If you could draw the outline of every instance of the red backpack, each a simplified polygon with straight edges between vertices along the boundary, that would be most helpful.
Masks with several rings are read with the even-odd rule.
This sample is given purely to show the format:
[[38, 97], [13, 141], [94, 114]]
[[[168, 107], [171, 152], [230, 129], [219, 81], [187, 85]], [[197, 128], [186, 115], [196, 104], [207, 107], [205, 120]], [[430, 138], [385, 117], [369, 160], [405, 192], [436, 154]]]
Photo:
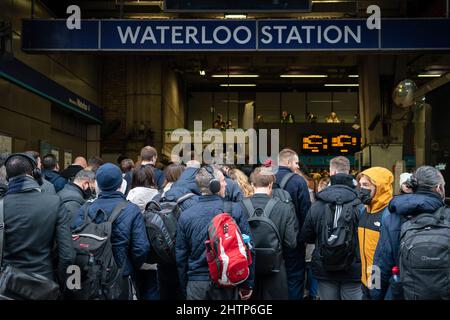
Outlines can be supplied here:
[[206, 247], [206, 256], [209, 268], [210, 276], [214, 283], [221, 287], [233, 287], [245, 281], [248, 277], [250, 272], [248, 266], [252, 264], [252, 259], [250, 251], [244, 240], [240, 230], [237, 224], [230, 214], [226, 213], [220, 213], [213, 218], [208, 227], [208, 239], [205, 243]]

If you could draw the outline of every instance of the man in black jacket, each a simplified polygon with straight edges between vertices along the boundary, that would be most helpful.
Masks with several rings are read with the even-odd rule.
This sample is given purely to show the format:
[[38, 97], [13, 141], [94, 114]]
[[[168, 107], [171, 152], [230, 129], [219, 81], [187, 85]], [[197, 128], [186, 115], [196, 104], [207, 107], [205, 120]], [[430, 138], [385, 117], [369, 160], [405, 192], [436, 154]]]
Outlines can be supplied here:
[[95, 172], [88, 170], [81, 170], [76, 174], [73, 182], [68, 182], [62, 190], [58, 192], [61, 202], [65, 207], [70, 217], [71, 222], [72, 221], [79, 208], [88, 200], [92, 197], [95, 192]]
[[[350, 164], [347, 158], [341, 156], [332, 159], [330, 163], [331, 185], [320, 192], [316, 196], [317, 200], [312, 206], [307, 216], [301, 232], [301, 240], [310, 243], [315, 243], [315, 248], [312, 258], [312, 271], [314, 276], [318, 281], [319, 296], [321, 300], [361, 300], [362, 294], [360, 281], [361, 275], [361, 265], [359, 254], [357, 232], [358, 219], [360, 202], [356, 188], [356, 182], [353, 177], [349, 174], [350, 168]], [[333, 209], [334, 216], [329, 218], [328, 230], [331, 230], [343, 221], [348, 213], [351, 217], [350, 223], [353, 223], [353, 239], [354, 247], [350, 250], [354, 250], [353, 258], [345, 269], [331, 270], [331, 266], [324, 262], [321, 253], [324, 242], [324, 233], [323, 228], [326, 220], [325, 215], [331, 211], [326, 208], [329, 206]], [[332, 241], [330, 236], [327, 241]], [[335, 209], [342, 208], [341, 211]]]
[[[307, 213], [310, 208], [311, 204], [309, 192], [307, 184], [304, 178], [294, 172], [299, 168], [299, 159], [298, 155], [295, 151], [288, 149], [282, 149], [279, 154], [279, 167], [276, 176], [276, 182], [279, 186], [290, 194], [293, 203], [295, 207], [297, 220], [299, 225], [299, 229], [301, 229]], [[297, 246], [296, 250], [286, 249], [284, 253], [285, 264], [287, 272], [289, 296], [289, 300], [302, 300], [304, 293], [305, 267], [306, 267], [305, 258], [305, 244], [301, 242], [297, 238]]]
[[[277, 230], [280, 237], [280, 241], [283, 248], [295, 249], [297, 245], [298, 225], [294, 208], [290, 202], [282, 201], [276, 198], [278, 201], [274, 203], [272, 209], [267, 208], [268, 204], [272, 198], [272, 188], [275, 181], [275, 177], [270, 168], [259, 167], [252, 173], [250, 179], [254, 190], [254, 194], [251, 198], [243, 200], [243, 205], [247, 213], [247, 217], [251, 217], [254, 214], [260, 214], [267, 210], [268, 217], [273, 223]], [[281, 254], [281, 264], [278, 272], [274, 272], [270, 274], [257, 274], [255, 280], [255, 288], [253, 298], [257, 300], [288, 300], [288, 293], [287, 278], [285, 265]], [[249, 221], [250, 227], [253, 234], [255, 246], [260, 242], [266, 242], [261, 237], [267, 238], [267, 234], [258, 234], [251, 229], [261, 223], [257, 221], [253, 222]], [[257, 265], [259, 261], [257, 255], [256, 260]]]
[[[16, 267], [26, 272], [33, 272], [53, 280], [59, 280], [61, 287], [65, 286], [66, 272], [68, 266], [72, 264], [75, 257], [69, 223], [69, 217], [58, 196], [42, 193], [37, 180], [37, 164], [33, 157], [26, 154], [12, 154], [5, 163], [8, 180], [8, 190], [4, 198], [4, 218], [5, 228], [3, 264]], [[56, 273], [53, 264], [53, 257], [58, 261]], [[55, 243], [55, 252], [51, 251]]]

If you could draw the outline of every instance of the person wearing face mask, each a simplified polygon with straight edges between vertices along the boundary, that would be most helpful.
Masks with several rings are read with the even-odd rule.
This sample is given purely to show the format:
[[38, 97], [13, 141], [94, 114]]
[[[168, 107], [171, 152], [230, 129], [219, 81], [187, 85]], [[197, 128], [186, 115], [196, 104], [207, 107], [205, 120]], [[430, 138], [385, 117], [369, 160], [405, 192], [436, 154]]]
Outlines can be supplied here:
[[75, 215], [80, 207], [88, 200], [94, 198], [95, 192], [95, 172], [88, 170], [81, 170], [76, 174], [73, 182], [68, 182], [61, 191], [58, 192], [61, 202], [65, 207], [72, 220]]
[[361, 201], [364, 205], [361, 209], [361, 213], [359, 218], [358, 233], [362, 272], [361, 276], [363, 296], [363, 300], [370, 299], [370, 289], [372, 286], [372, 270], [374, 255], [378, 244], [383, 217], [389, 216], [389, 211], [388, 207], [389, 203], [393, 197], [393, 184], [394, 178], [392, 173], [387, 169], [380, 167], [373, 167], [364, 171], [358, 176], [358, 180], [360, 187], [360, 197]]
[[398, 290], [398, 286], [393, 286], [392, 275], [392, 268], [399, 265], [400, 233], [403, 223], [407, 220], [420, 214], [434, 213], [439, 209], [444, 206], [445, 190], [445, 182], [443, 176], [436, 168], [429, 166], [421, 166], [415, 172], [406, 182], [408, 188], [415, 192], [412, 194], [404, 194], [397, 196], [390, 202], [389, 207], [390, 214], [383, 220], [381, 230], [380, 238], [374, 259], [374, 264], [380, 268], [381, 276], [381, 289], [373, 288], [370, 293], [372, 299], [381, 300], [402, 299], [402, 292]]

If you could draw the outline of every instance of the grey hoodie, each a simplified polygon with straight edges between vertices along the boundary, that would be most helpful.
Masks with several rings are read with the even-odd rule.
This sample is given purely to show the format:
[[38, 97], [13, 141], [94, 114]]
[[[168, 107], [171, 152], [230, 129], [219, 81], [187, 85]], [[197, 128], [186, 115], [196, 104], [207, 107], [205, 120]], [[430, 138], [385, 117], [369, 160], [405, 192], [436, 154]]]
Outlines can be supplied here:
[[155, 196], [158, 194], [158, 190], [153, 188], [141, 187], [137, 187], [130, 190], [127, 196], [127, 200], [137, 205], [140, 209], [142, 213], [145, 211], [146, 206], [153, 198]]

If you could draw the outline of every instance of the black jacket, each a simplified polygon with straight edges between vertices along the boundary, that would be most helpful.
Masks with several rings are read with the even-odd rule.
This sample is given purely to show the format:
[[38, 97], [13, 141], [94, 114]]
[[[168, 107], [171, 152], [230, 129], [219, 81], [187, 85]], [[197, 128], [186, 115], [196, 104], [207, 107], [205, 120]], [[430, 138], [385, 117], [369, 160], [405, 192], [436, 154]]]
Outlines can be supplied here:
[[[308, 211], [310, 209], [311, 203], [308, 187], [304, 178], [297, 174], [291, 177], [285, 187], [285, 189], [290, 195], [294, 204], [299, 225], [300, 229], [303, 225], [304, 221]], [[279, 186], [284, 176], [292, 172], [288, 167], [280, 166], [276, 175], [276, 181]]]
[[[62, 282], [65, 278], [67, 267], [72, 264], [75, 257], [75, 252], [72, 245], [69, 217], [58, 196], [40, 192], [39, 186], [35, 180], [28, 176], [20, 176], [9, 180], [8, 191], [4, 198], [4, 215], [5, 229], [3, 265], [12, 265], [24, 271], [36, 273], [56, 281], [56, 274]], [[53, 259], [58, 260], [57, 275], [53, 264]], [[53, 249], [55, 244], [55, 252]]]
[[84, 194], [80, 187], [73, 183], [69, 181], [62, 190], [57, 193], [60, 198], [62, 203], [65, 207], [70, 217], [70, 221], [73, 221], [74, 218], [79, 209], [86, 201]]
[[[323, 215], [325, 212], [327, 204], [335, 204], [339, 198], [343, 203], [353, 203], [355, 207], [359, 207], [360, 203], [357, 192], [352, 182], [354, 178], [348, 175], [339, 174], [341, 179], [332, 178], [332, 185], [320, 192], [316, 194], [317, 200], [313, 204], [307, 215], [300, 237], [302, 241], [309, 243], [315, 243], [315, 249], [312, 256], [312, 267], [313, 275], [318, 279], [323, 280], [360, 281], [361, 277], [361, 263], [359, 255], [359, 247], [354, 248], [356, 257], [348, 271], [342, 271], [332, 272], [326, 271], [323, 267], [319, 251], [322, 245], [322, 231]], [[355, 229], [355, 245], [358, 245], [357, 235], [358, 217], [359, 210], [356, 208], [354, 217]]]
[[[277, 228], [280, 235], [281, 241], [284, 249], [289, 249], [294, 250], [297, 246], [298, 228], [298, 224], [294, 208], [291, 203], [287, 203], [280, 201], [273, 208], [269, 216]], [[289, 296], [288, 291], [288, 284], [286, 270], [284, 264], [281, 267], [279, 272], [266, 275], [257, 275], [255, 278], [255, 290], [252, 298], [259, 300], [287, 300]], [[263, 210], [266, 206], [271, 198], [265, 194], [254, 194], [250, 199], [255, 210], [259, 208]], [[248, 212], [243, 203], [242, 203], [247, 219], [252, 213]], [[256, 257], [256, 263], [258, 263], [258, 259]]]
[[59, 174], [68, 181], [74, 180], [73, 179], [78, 172], [84, 169], [82, 166], [78, 165], [72, 165], [74, 164], [70, 165]]

